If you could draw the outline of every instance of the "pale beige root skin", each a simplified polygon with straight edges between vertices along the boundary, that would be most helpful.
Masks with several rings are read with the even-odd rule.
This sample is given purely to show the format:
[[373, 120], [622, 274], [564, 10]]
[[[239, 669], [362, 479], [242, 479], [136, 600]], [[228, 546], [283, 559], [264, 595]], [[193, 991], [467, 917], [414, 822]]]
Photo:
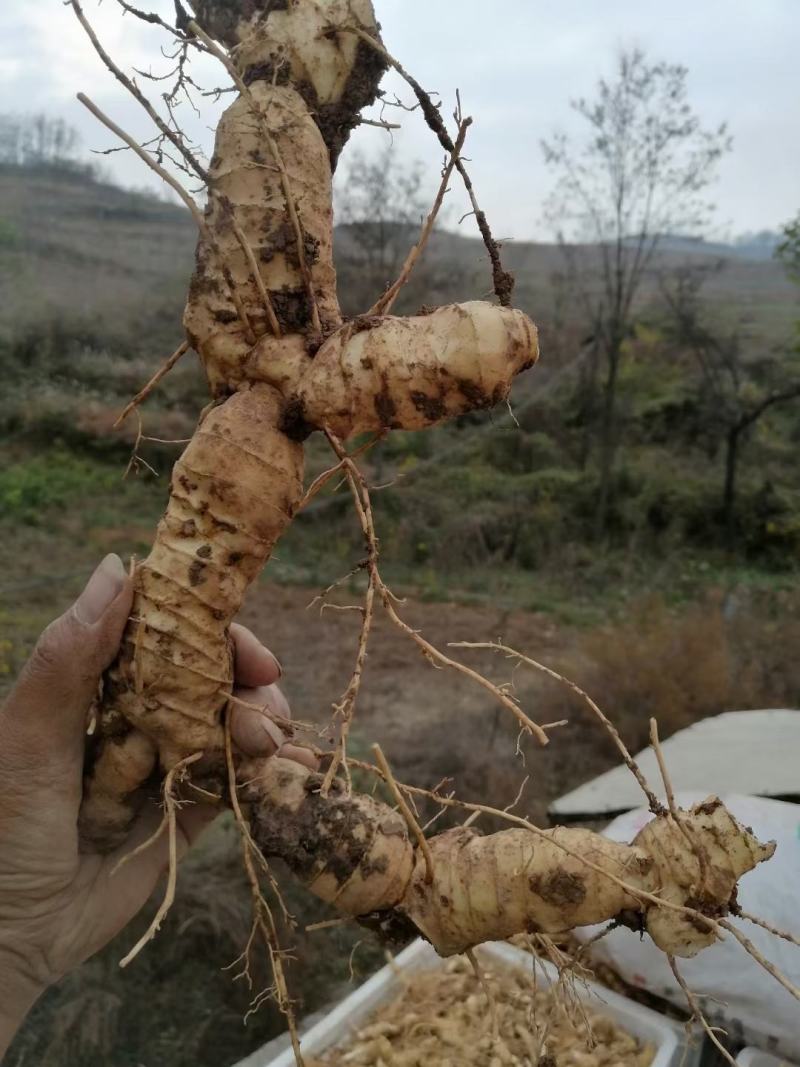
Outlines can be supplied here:
[[220, 751], [224, 746], [222, 713], [232, 686], [232, 651], [228, 631], [246, 590], [290, 521], [302, 491], [302, 449], [276, 430], [282, 405], [280, 395], [270, 386], [259, 384], [241, 390], [208, 413], [173, 470], [169, 502], [150, 555], [136, 568], [134, 604], [118, 658], [107, 675], [99, 725], [106, 736], [88, 779], [82, 823], [85, 835], [96, 842], [118, 831], [119, 816], [104, 830], [97, 805], [99, 795], [131, 793], [147, 775], [142, 759], [118, 766], [110, 762], [119, 738], [133, 730], [142, 732], [158, 749], [162, 768], [168, 770], [181, 759], [198, 751]]
[[[649, 822], [636, 838], [635, 844], [653, 857], [658, 875], [658, 889], [661, 899], [682, 905], [691, 899], [702, 912], [705, 905], [711, 906], [707, 914], [714, 915], [714, 903], [726, 903], [732, 898], [739, 876], [774, 855], [775, 843], [762, 844], [738, 823], [718, 798], [711, 797], [695, 806], [683, 821], [685, 833], [671, 820], [664, 818]], [[647, 929], [656, 944], [666, 952], [681, 957], [692, 957], [715, 941], [717, 936], [713, 929], [703, 929], [698, 923], [665, 908], [651, 908], [647, 914]]]
[[357, 433], [396, 428], [415, 431], [469, 411], [494, 406], [507, 398], [514, 376], [538, 360], [537, 330], [533, 322], [521, 311], [477, 301], [443, 306], [426, 315], [406, 318], [394, 317], [355, 320], [331, 337], [322, 347], [300, 381], [295, 399], [299, 416], [312, 427], [328, 427], [343, 439]]
[[293, 84], [310, 86], [319, 105], [335, 103], [343, 98], [356, 62], [359, 40], [355, 33], [335, 32], [340, 27], [360, 28], [378, 38], [378, 28], [371, 0], [325, 0], [311, 4], [290, 0], [283, 9], [273, 11], [267, 23], [257, 20], [239, 23], [235, 31], [238, 41], [233, 53], [237, 68], [243, 73], [262, 64], [289, 67], [289, 79]]
[[[341, 324], [332, 254], [331, 159], [353, 125], [359, 108], [373, 99], [382, 67], [353, 33], [332, 32], [337, 26], [359, 27], [379, 37], [371, 0], [328, 0], [324, 3], [292, 2], [263, 19], [263, 4], [245, 5], [251, 18], [236, 17], [234, 5], [207, 0], [197, 6], [199, 20], [211, 34], [233, 47], [232, 59], [249, 82], [248, 93], [239, 96], [223, 115], [218, 126], [209, 174], [212, 191], [205, 219], [215, 247], [201, 238], [184, 321], [189, 339], [203, 360], [215, 396], [254, 376], [244, 370], [255, 339], [262, 339], [258, 356], [262, 365], [283, 356], [284, 342], [276, 339], [248, 256], [242, 247], [241, 236], [251, 250], [283, 335], [313, 336], [310, 294], [301, 270], [298, 243], [300, 239], [316, 302], [321, 333], [314, 338], [317, 344]], [[301, 233], [292, 224], [287, 202], [286, 179]], [[245, 323], [231, 296], [231, 282], [244, 308]], [[358, 64], [366, 69], [359, 81]]]
[[318, 792], [324, 778], [291, 761], [275, 758], [241, 767], [240, 777], [248, 782], [243, 794], [252, 804], [251, 817], [254, 837], [265, 854], [282, 857], [294, 872], [314, 894], [348, 915], [360, 915], [398, 904], [410, 880], [414, 865], [414, 850], [409, 841], [403, 819], [388, 806], [365, 795], [346, 795], [339, 780], [326, 798]]
[[[79, 837], [84, 842], [98, 843], [98, 839], [107, 848], [112, 848], [123, 840], [129, 828], [132, 810], [131, 796], [150, 776], [157, 766], [158, 754], [154, 743], [142, 732], [131, 728], [118, 712], [112, 718], [108, 712], [105, 720], [107, 732], [100, 741], [100, 747], [85, 783], [84, 796], [79, 818]], [[114, 720], [122, 732], [116, 737], [113, 731]]]
[[456, 828], [429, 839], [434, 878], [428, 882], [425, 859], [413, 846], [399, 817], [387, 806], [368, 797], [337, 790], [322, 798], [319, 791], [323, 777], [286, 760], [275, 759], [248, 768], [253, 836], [266, 855], [281, 857], [312, 892], [334, 905], [341, 913], [365, 920], [380, 915], [384, 929], [398, 923], [404, 931], [418, 930], [442, 956], [457, 954], [483, 942], [526, 932], [560, 934], [576, 928], [622, 917], [628, 922], [637, 914], [657, 945], [670, 955], [693, 956], [715, 938], [713, 931], [701, 930], [678, 911], [636, 896], [637, 891], [716, 917], [727, 913], [739, 878], [774, 853], [774, 844], [760, 844], [714, 797], [682, 814], [683, 825], [705, 860], [705, 880], [696, 854], [672, 819], [665, 815], [654, 818], [631, 845], [617, 843], [588, 830], [559, 828], [535, 833], [520, 826], [483, 837], [471, 829]]
[[236, 67], [243, 73], [257, 65], [288, 66], [291, 81], [297, 85], [307, 82], [312, 86], [321, 103], [334, 103], [342, 98], [355, 63], [358, 40], [355, 34], [330, 32], [341, 27], [358, 27], [378, 38], [378, 28], [371, 0], [317, 0], [313, 3], [292, 0], [270, 12], [268, 20], [263, 21], [263, 12], [268, 5], [266, 1], [240, 5], [236, 14], [236, 5], [219, 0], [199, 0], [194, 6], [200, 24], [212, 35], [231, 47]]
[[432, 884], [427, 884], [424, 860], [419, 856], [412, 880], [399, 906], [442, 956], [455, 954], [488, 940], [501, 940], [523, 932], [557, 933], [606, 920], [626, 910], [636, 908], [636, 899], [610, 881], [601, 884], [602, 877], [558, 847], [557, 841], [637, 888], [643, 886], [652, 863], [644, 851], [614, 842], [585, 830], [556, 828], [539, 837], [519, 827], [483, 837], [468, 829], [454, 829], [430, 840], [435, 875]]
[[235, 386], [247, 378], [245, 367], [253, 347], [234, 304], [223, 264], [228, 270], [255, 337], [261, 339], [265, 359], [281, 354], [287, 343], [271, 334], [265, 303], [254, 278], [251, 265], [234, 228], [235, 223], [251, 249], [283, 334], [298, 335], [309, 330], [311, 317], [309, 293], [301, 273], [297, 249], [297, 235], [287, 215], [286, 198], [276, 160], [262, 126], [253, 112], [253, 103], [262, 112], [291, 180], [291, 191], [301, 226], [305, 260], [309, 268], [323, 332], [333, 331], [341, 322], [332, 257], [331, 175], [328, 150], [304, 101], [292, 88], [253, 82], [249, 97], [240, 96], [224, 113], [218, 127], [209, 180], [216, 194], [210, 198], [206, 221], [217, 248], [210, 248], [203, 239], [198, 243], [196, 267], [184, 316], [188, 337], [203, 361], [214, 394]]

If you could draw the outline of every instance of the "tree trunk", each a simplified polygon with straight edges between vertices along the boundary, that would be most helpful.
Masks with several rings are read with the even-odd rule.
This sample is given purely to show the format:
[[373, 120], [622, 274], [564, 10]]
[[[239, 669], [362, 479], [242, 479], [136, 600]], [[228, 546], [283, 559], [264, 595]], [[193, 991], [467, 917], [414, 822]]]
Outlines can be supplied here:
[[578, 460], [581, 471], [585, 471], [590, 456], [595, 429], [597, 400], [597, 383], [599, 360], [599, 349], [598, 338], [594, 339], [588, 359], [588, 367], [582, 376], [580, 387], [579, 417], [582, 424]]
[[739, 424], [729, 428], [726, 439], [725, 464], [725, 474], [722, 507], [722, 518], [729, 547], [733, 544], [735, 521], [735, 499], [739, 444], [740, 433], [742, 428]]
[[616, 399], [621, 345], [618, 339], [613, 339], [607, 350], [608, 371], [605, 387], [600, 429], [600, 453], [598, 501], [595, 516], [595, 534], [598, 539], [606, 532], [611, 501], [611, 485], [617, 441]]

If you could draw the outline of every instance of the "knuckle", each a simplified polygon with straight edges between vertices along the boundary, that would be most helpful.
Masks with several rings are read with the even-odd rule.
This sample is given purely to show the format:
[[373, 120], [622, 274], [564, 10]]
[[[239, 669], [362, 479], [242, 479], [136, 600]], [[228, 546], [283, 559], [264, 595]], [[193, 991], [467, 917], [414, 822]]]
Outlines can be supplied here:
[[34, 678], [56, 674], [60, 675], [65, 666], [64, 645], [65, 647], [64, 618], [63, 616], [48, 625], [41, 635], [34, 648], [28, 663], [28, 675]]
[[91, 659], [91, 649], [87, 647], [85, 636], [78, 632], [79, 625], [68, 612], [49, 624], [39, 638], [24, 669], [20, 682], [38, 687], [46, 685], [54, 696], [72, 691], [83, 679], [87, 672], [87, 654]]
[[290, 720], [292, 716], [291, 709], [288, 700], [280, 687], [276, 684], [272, 684], [269, 688], [269, 696], [268, 701], [273, 715], [286, 720]]

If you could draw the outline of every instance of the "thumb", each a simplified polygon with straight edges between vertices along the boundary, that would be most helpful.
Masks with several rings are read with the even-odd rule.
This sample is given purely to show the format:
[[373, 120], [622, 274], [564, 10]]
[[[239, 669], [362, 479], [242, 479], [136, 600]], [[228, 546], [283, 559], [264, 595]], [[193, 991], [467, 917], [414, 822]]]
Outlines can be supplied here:
[[111, 553], [101, 562], [73, 606], [46, 628], [6, 702], [1, 718], [15, 731], [20, 730], [33, 742], [37, 737], [52, 750], [68, 744], [82, 743], [87, 711], [95, 695], [101, 674], [110, 665], [116, 654], [132, 603], [132, 585], [118, 556]]

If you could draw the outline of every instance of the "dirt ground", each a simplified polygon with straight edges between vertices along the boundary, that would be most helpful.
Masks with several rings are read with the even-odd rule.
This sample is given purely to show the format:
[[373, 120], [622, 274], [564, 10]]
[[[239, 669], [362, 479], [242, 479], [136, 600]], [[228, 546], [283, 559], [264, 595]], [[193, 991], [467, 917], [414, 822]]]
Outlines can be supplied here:
[[[489, 692], [453, 670], [433, 667], [408, 637], [400, 632], [379, 610], [371, 638], [364, 679], [355, 719], [353, 750], [361, 756], [375, 740], [381, 744], [398, 778], [429, 787], [451, 777], [459, 797], [504, 806], [513, 800], [525, 775], [530, 776], [518, 810], [544, 822], [547, 803], [608, 765], [614, 759], [599, 728], [582, 717], [554, 731], [545, 750], [528, 738], [522, 744], [523, 755], [515, 755], [519, 726], [509, 711], [500, 707]], [[278, 655], [284, 669], [283, 684], [296, 718], [325, 725], [330, 719], [332, 703], [345, 688], [351, 675], [361, 617], [356, 611], [320, 610], [320, 605], [309, 606], [317, 591], [262, 583], [253, 590], [240, 617]], [[563, 707], [554, 688], [494, 652], [447, 649], [448, 642], [500, 640], [548, 664], [560, 663], [572, 642], [571, 634], [544, 615], [497, 607], [425, 602], [409, 598], [399, 609], [405, 620], [436, 646], [499, 683], [511, 682], [530, 717], [542, 724], [562, 718]], [[335, 596], [337, 605], [358, 604], [358, 592]]]
[[[449, 777], [461, 798], [502, 806], [512, 802], [525, 775], [530, 776], [518, 811], [544, 821], [547, 802], [608, 766], [614, 759], [599, 728], [581, 719], [555, 731], [545, 750], [529, 739], [522, 745], [524, 756], [515, 755], [519, 724], [485, 689], [451, 670], [433, 668], [409, 638], [395, 628], [378, 608], [355, 718], [351, 752], [367, 758], [370, 744], [379, 741], [399, 779], [430, 787]], [[240, 618], [278, 655], [283, 667], [283, 685], [296, 718], [323, 726], [330, 721], [332, 706], [348, 683], [356, 650], [360, 613], [309, 606], [321, 589], [261, 581], [251, 591]], [[447, 649], [448, 642], [501, 640], [550, 665], [560, 665], [575, 654], [575, 634], [548, 616], [485, 603], [480, 605], [425, 601], [410, 596], [398, 609], [404, 618], [439, 648], [499, 682], [513, 682], [527, 713], [541, 724], [562, 718], [564, 710], [556, 690], [495, 653]], [[45, 530], [32, 530], [23, 549], [17, 540], [14, 570], [6, 570], [0, 617], [0, 640], [5, 640], [4, 672], [0, 678], [0, 690], [8, 688], [41, 629], [76, 596], [97, 558], [132, 542], [129, 529], [118, 538], [97, 535], [77, 548]], [[340, 606], [359, 603], [359, 590], [342, 588], [328, 600]]]

